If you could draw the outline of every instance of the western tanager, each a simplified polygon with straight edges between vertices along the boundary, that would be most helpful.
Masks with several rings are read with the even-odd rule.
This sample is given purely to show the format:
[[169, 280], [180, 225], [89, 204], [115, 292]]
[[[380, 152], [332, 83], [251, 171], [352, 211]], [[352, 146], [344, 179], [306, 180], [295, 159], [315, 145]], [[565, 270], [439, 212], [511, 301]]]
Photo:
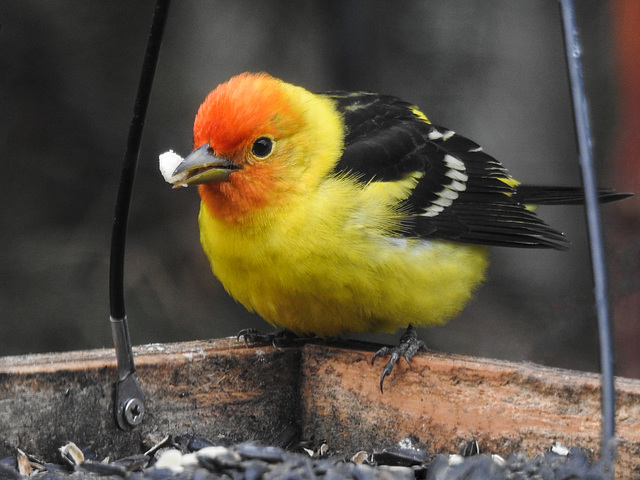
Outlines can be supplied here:
[[[565, 237], [536, 216], [528, 205], [581, 203], [581, 188], [522, 185], [476, 143], [445, 128], [433, 125], [416, 106], [394, 97], [370, 93], [331, 92], [318, 95], [263, 73], [238, 75], [214, 89], [201, 104], [194, 123], [194, 151], [184, 159], [170, 151], [160, 157], [164, 178], [176, 186], [197, 185], [202, 201], [199, 219], [201, 242], [213, 270], [231, 296], [272, 324], [298, 334], [333, 336], [349, 332], [394, 331], [401, 327], [409, 327], [398, 349], [382, 349], [378, 354], [392, 354], [380, 380], [390, 373], [400, 354], [408, 360], [422, 345], [411, 326], [441, 325], [461, 310], [483, 278], [488, 264], [487, 245], [566, 249]], [[602, 191], [601, 198], [609, 201], [622, 197], [610, 191]]]

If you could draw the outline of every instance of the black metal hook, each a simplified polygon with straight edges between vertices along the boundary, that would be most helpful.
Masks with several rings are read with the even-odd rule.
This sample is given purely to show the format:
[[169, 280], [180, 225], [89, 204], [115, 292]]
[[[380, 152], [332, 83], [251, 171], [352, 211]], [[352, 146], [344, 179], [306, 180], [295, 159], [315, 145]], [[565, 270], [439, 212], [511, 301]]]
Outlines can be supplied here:
[[124, 295], [124, 258], [127, 222], [133, 185], [145, 119], [150, 97], [169, 7], [170, 0], [157, 0], [150, 30], [133, 112], [123, 164], [116, 204], [111, 243], [110, 276], [109, 280], [110, 296], [111, 325], [118, 366], [118, 377], [115, 387], [115, 415], [118, 426], [123, 429], [130, 429], [140, 424], [144, 416], [146, 407], [143, 393], [134, 375], [135, 367], [125, 310]]

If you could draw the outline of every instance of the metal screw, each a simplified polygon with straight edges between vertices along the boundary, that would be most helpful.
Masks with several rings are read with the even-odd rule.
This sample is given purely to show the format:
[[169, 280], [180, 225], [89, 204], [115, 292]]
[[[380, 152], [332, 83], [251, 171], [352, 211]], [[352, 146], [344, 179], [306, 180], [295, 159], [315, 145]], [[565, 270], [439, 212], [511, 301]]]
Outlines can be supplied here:
[[145, 412], [144, 404], [141, 399], [135, 398], [131, 398], [125, 403], [124, 408], [124, 417], [128, 424], [132, 426], [136, 426], [141, 423]]

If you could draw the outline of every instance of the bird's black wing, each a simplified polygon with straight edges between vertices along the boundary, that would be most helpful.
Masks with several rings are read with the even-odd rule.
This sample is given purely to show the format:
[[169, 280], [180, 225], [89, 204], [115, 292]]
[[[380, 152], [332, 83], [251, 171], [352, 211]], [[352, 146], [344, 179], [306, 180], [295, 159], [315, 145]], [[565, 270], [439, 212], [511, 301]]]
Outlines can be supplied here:
[[[403, 235], [456, 241], [477, 244], [524, 247], [566, 248], [567, 243], [563, 235], [550, 227], [526, 207], [518, 193], [518, 185], [497, 160], [483, 152], [478, 144], [447, 129], [429, 123], [424, 115], [414, 106], [395, 97], [368, 93], [328, 92], [327, 96], [333, 99], [345, 122], [345, 149], [333, 172], [353, 174], [363, 182], [384, 182], [402, 180], [410, 176], [419, 177], [416, 185], [400, 207], [407, 213]], [[527, 192], [530, 197], [536, 198], [535, 189]], [[546, 197], [542, 191], [537, 197]]]

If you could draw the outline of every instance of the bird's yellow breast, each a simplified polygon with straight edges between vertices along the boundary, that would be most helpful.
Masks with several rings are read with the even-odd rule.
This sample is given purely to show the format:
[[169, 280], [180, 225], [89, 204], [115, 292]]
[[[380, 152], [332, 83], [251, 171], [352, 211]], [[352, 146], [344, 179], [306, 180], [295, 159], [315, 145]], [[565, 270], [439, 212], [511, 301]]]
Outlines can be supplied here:
[[315, 192], [305, 192], [302, 198], [291, 197], [285, 206], [263, 213], [259, 221], [242, 224], [229, 224], [212, 215], [203, 201], [200, 214], [201, 241], [215, 273], [229, 293], [251, 311], [255, 311], [271, 324], [286, 328], [296, 333], [314, 333], [324, 337], [350, 332], [393, 331], [408, 324], [425, 326], [443, 323], [461, 310], [469, 299], [474, 288], [482, 281], [487, 264], [487, 253], [484, 247], [463, 245], [391, 236], [401, 216], [394, 210], [396, 191], [382, 196], [376, 184], [362, 185], [347, 176], [326, 179]]

